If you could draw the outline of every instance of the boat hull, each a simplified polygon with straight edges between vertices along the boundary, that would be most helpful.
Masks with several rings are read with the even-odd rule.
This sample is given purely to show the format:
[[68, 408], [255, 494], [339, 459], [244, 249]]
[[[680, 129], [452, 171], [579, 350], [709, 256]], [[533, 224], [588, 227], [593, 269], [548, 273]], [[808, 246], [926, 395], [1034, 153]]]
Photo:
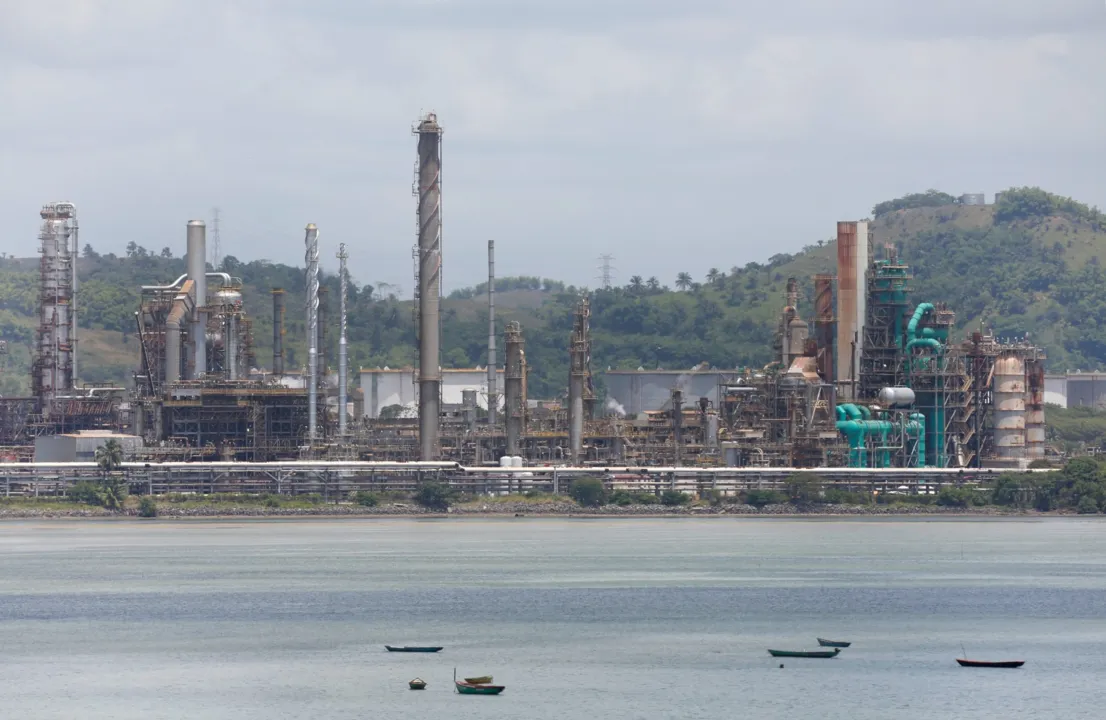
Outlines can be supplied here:
[[487, 685], [471, 684], [455, 681], [457, 692], [461, 694], [484, 695], [497, 695], [501, 693], [505, 690], [505, 686]]
[[1005, 668], [1009, 669], [1018, 668], [1024, 665], [1025, 661], [984, 661], [970, 660], [957, 658], [958, 664], [962, 667], [991, 668]]
[[832, 650], [822, 651], [797, 651], [777, 650], [769, 649], [768, 653], [773, 657], [804, 658], [808, 658], [827, 659], [836, 657], [840, 652], [840, 648], [836, 648]]
[[389, 652], [400, 652], [433, 653], [441, 651], [444, 647], [435, 647], [429, 646], [423, 647], [401, 646], [394, 646], [384, 645]]
[[817, 638], [818, 646], [833, 648], [849, 648], [852, 642], [837, 641], [829, 640], [821, 638]]

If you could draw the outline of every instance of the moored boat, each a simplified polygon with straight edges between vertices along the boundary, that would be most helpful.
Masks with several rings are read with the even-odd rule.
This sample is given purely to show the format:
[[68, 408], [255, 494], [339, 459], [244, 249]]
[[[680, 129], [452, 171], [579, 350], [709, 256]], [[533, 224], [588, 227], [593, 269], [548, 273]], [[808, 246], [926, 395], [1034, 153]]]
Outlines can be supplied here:
[[434, 646], [396, 646], [384, 645], [389, 652], [408, 652], [431, 653], [435, 653], [441, 651], [444, 647]]
[[464, 678], [464, 682], [470, 684], [478, 685], [487, 684], [491, 684], [493, 681], [493, 676], [489, 675], [484, 676], [480, 676], [469, 678]]
[[426, 688], [427, 683], [420, 678], [416, 678], [408, 682], [410, 689], [415, 690], [421, 690]]
[[1019, 660], [1015, 661], [982, 661], [957, 658], [958, 664], [962, 667], [999, 668], [1019, 668], [1026, 662]]
[[836, 657], [840, 652], [840, 648], [834, 648], [833, 650], [817, 651], [793, 651], [768, 649], [768, 653], [774, 657], [807, 658], [819, 658], [826, 659]]
[[851, 642], [829, 640], [821, 638], [817, 638], [818, 646], [834, 648], [850, 648]]
[[505, 686], [482, 684], [472, 684], [461, 681], [455, 681], [456, 688], [458, 693], [463, 694], [496, 695], [501, 693], [505, 690]]

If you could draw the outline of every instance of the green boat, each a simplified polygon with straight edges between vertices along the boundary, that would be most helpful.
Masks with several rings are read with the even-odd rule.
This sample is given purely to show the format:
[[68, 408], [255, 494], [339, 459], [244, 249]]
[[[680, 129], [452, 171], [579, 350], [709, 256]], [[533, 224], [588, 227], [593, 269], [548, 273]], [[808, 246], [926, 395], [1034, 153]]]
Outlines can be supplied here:
[[463, 694], [492, 695], [497, 695], [501, 693], [505, 690], [505, 686], [477, 684], [471, 684], [460, 681], [455, 681], [456, 688], [458, 693]]
[[838, 648], [849, 648], [852, 642], [830, 640], [821, 638], [817, 638], [818, 644], [823, 647]]
[[809, 658], [819, 658], [826, 659], [835, 657], [841, 652], [840, 648], [836, 648], [832, 650], [820, 651], [792, 651], [768, 649], [768, 653], [774, 657]]

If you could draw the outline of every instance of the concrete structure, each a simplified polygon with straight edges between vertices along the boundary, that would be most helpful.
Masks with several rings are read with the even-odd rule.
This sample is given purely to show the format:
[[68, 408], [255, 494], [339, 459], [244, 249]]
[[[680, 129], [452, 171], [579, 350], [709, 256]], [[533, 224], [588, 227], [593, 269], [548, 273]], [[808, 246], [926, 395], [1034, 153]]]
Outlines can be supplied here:
[[418, 198], [417, 220], [418, 224], [418, 266], [417, 293], [419, 344], [419, 428], [420, 458], [423, 462], [436, 460], [439, 454], [440, 392], [441, 383], [440, 354], [440, 318], [439, 309], [441, 289], [441, 190], [440, 186], [441, 164], [440, 142], [442, 131], [433, 113], [428, 113], [414, 129], [418, 139], [418, 152], [415, 194]]
[[851, 399], [855, 390], [854, 385], [859, 375], [861, 358], [863, 333], [867, 309], [867, 288], [866, 277], [869, 264], [868, 223], [864, 221], [847, 221], [837, 223], [837, 265], [838, 269], [837, 334], [835, 367], [837, 381], [843, 396]]
[[963, 205], [981, 206], [986, 204], [984, 193], [964, 193], [959, 198], [959, 202]]
[[[413, 410], [419, 403], [415, 368], [392, 369], [388, 368], [360, 368], [360, 385], [364, 394], [364, 416], [375, 420], [380, 417], [380, 411], [391, 406], [400, 405]], [[446, 405], [462, 405], [465, 391], [476, 391], [476, 406], [484, 410], [488, 408], [487, 368], [472, 368], [468, 369], [441, 369], [441, 402]], [[505, 377], [503, 369], [496, 369], [497, 384], [501, 385]], [[498, 404], [501, 409], [504, 403], [500, 396]]]
[[688, 402], [696, 401], [703, 396], [717, 407], [719, 402], [719, 383], [730, 374], [714, 370], [659, 370], [617, 371], [607, 370], [602, 374], [607, 390], [607, 408], [618, 414], [636, 415], [642, 412], [663, 410], [669, 403], [674, 389], [680, 389]]
[[1020, 461], [1026, 457], [1026, 378], [1025, 360], [1011, 353], [1001, 355], [995, 362], [994, 373], [994, 399], [995, 457], [1001, 461]]
[[110, 431], [85, 430], [74, 433], [49, 436], [40, 436], [35, 439], [35, 449], [34, 454], [35, 462], [89, 462], [95, 460], [95, 451], [109, 440], [114, 439], [120, 443], [125, 458], [144, 446], [140, 436], [114, 433]]

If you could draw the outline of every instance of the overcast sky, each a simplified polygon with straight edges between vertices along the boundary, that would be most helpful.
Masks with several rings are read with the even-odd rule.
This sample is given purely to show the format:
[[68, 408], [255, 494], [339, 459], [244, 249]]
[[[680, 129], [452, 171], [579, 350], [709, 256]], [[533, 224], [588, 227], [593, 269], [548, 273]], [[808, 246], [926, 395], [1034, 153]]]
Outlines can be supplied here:
[[422, 112], [436, 111], [443, 129], [443, 278], [447, 290], [485, 279], [487, 238], [496, 239], [498, 274], [537, 274], [595, 286], [599, 254], [615, 255], [616, 280], [655, 275], [670, 285], [679, 270], [701, 275], [796, 249], [833, 234], [836, 220], [863, 218], [878, 201], [933, 187], [956, 193], [1032, 184], [1106, 208], [1106, 2], [1088, 0], [502, 0], [0, 0], [0, 252], [31, 255], [42, 202], [65, 199], [77, 204], [83, 240], [103, 252], [121, 252], [128, 242], [184, 253], [186, 222], [221, 208], [223, 254], [302, 265], [304, 223], [318, 223], [324, 267], [334, 268], [338, 242], [348, 243], [355, 280], [394, 283], [410, 295], [415, 224], [413, 124]]

